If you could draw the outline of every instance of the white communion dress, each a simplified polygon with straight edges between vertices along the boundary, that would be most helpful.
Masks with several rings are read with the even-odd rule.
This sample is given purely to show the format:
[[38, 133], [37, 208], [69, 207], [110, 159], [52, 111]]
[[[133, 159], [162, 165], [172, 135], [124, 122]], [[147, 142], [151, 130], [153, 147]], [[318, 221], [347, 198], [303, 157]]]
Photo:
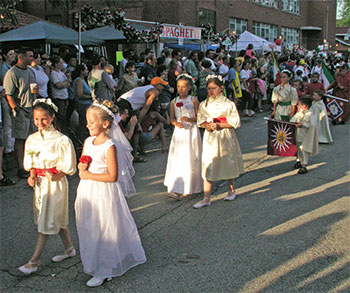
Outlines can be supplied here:
[[[135, 222], [130, 212], [122, 190], [118, 182], [102, 182], [83, 179], [79, 183], [75, 205], [76, 218], [76, 222], [79, 240], [80, 253], [85, 273], [100, 278], [108, 278], [122, 275], [129, 269], [146, 261], [146, 257], [141, 242]], [[101, 174], [107, 172], [106, 158], [108, 149], [114, 145], [113, 140], [109, 139], [105, 143], [98, 145], [93, 144], [95, 137], [90, 137], [85, 141], [84, 150], [84, 155], [93, 158], [88, 170], [92, 173]]]
[[193, 103], [193, 96], [189, 96], [184, 99], [175, 98], [174, 103], [175, 117], [177, 121], [183, 124], [184, 128], [175, 127], [170, 146], [164, 183], [167, 188], [168, 192], [173, 192], [181, 194], [189, 194], [198, 193], [203, 190], [203, 181], [201, 177], [201, 155], [202, 151], [201, 142], [201, 138], [199, 130], [195, 121], [194, 123], [180, 122], [180, 116], [187, 116], [189, 119], [195, 117], [195, 111]]

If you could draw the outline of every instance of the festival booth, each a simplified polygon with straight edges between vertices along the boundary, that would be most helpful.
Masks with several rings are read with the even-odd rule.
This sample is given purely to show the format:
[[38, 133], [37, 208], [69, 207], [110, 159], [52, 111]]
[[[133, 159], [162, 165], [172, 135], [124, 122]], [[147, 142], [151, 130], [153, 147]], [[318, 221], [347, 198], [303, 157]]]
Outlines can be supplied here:
[[[238, 40], [229, 50], [237, 52], [242, 50], [246, 50], [248, 44], [252, 44], [254, 47], [254, 51], [261, 52], [267, 51], [268, 52], [272, 51], [271, 47], [276, 47], [276, 45], [266, 40], [247, 31], [244, 31], [240, 36]], [[275, 51], [281, 51], [277, 49], [279, 48], [274, 48]]]

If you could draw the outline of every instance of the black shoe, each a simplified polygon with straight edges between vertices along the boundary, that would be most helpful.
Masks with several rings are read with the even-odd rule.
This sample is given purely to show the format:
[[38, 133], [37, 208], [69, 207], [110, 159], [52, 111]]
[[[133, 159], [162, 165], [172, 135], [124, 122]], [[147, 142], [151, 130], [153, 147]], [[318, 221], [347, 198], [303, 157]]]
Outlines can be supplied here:
[[296, 169], [300, 169], [302, 166], [303, 165], [299, 162], [296, 162], [293, 168]]
[[29, 172], [24, 170], [25, 169], [18, 169], [17, 172], [17, 176], [20, 178], [28, 178], [30, 174]]
[[10, 179], [6, 177], [3, 177], [0, 181], [0, 186], [11, 186], [15, 184], [15, 182]]
[[147, 162], [147, 159], [146, 159], [138, 156], [134, 158], [133, 161], [133, 162], [137, 163], [135, 162], [140, 162], [144, 163]]
[[306, 174], [308, 171], [306, 167], [301, 167], [298, 172], [298, 174]]

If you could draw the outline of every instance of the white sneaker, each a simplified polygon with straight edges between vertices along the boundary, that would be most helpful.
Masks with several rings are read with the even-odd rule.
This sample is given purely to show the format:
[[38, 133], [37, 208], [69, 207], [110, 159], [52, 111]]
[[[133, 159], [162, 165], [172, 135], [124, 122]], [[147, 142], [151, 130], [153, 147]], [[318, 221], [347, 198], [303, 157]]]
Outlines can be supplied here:
[[[94, 277], [90, 279], [86, 284], [87, 286], [92, 287], [96, 287], [102, 285], [106, 279], [106, 278], [102, 278]], [[112, 279], [113, 278], [108, 278], [107, 277], [107, 281], [111, 281]]]
[[250, 116], [249, 115], [248, 109], [244, 109], [246, 110], [243, 110], [243, 114], [246, 116]]
[[[74, 248], [69, 248], [71, 249], [67, 249], [64, 253], [65, 254], [54, 256], [52, 259], [53, 262], [60, 262], [67, 258], [74, 257], [76, 254], [76, 252]], [[70, 251], [70, 253], [67, 253], [67, 251]]]
[[211, 202], [209, 201], [203, 201], [203, 200], [199, 202], [194, 205], [193, 204], [193, 208], [198, 209], [203, 207], [210, 206]]
[[227, 196], [223, 199], [226, 201], [233, 201], [237, 196], [236, 192], [231, 193], [231, 192], [228, 193], [231, 194]]

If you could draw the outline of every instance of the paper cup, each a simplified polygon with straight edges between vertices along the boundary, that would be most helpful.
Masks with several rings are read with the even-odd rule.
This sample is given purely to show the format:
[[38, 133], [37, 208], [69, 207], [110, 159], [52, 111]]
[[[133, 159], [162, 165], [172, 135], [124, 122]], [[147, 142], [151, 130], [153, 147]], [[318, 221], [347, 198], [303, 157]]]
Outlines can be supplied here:
[[37, 83], [31, 83], [30, 86], [30, 90], [32, 94], [38, 94], [38, 88]]

